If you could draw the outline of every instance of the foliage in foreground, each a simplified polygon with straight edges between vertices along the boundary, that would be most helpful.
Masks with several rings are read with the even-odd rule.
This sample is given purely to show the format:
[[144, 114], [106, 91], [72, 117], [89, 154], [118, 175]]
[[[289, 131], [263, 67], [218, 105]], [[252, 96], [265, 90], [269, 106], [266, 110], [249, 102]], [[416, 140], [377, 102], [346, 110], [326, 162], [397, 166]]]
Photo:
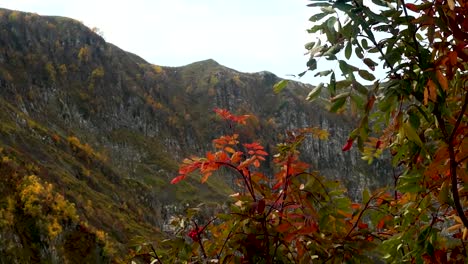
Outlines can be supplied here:
[[[186, 159], [173, 183], [183, 180], [190, 173], [198, 171], [205, 182], [215, 171], [225, 168], [235, 171], [239, 178], [240, 193], [233, 195], [229, 212], [207, 220], [191, 218], [179, 222], [180, 232], [178, 238], [170, 241], [172, 252], [158, 256], [155, 250], [150, 257], [168, 258], [172, 261], [218, 261], [222, 263], [264, 263], [283, 262], [306, 263], [314, 262], [341, 263], [373, 262], [377, 259], [392, 263], [462, 263], [467, 256], [466, 241], [468, 235], [467, 202], [468, 119], [466, 111], [468, 103], [468, 2], [463, 0], [418, 1], [414, 3], [372, 0], [372, 4], [359, 1], [336, 1], [312, 0], [310, 5], [318, 12], [310, 20], [316, 24], [308, 31], [326, 36], [325, 45], [318, 41], [305, 45], [311, 56], [307, 66], [309, 71], [316, 71], [319, 58], [334, 61], [339, 69], [320, 69], [316, 76], [330, 76], [328, 83], [318, 85], [309, 95], [308, 100], [320, 99], [333, 113], [348, 110], [360, 120], [342, 150], [348, 151], [356, 140], [365, 160], [371, 161], [388, 151], [395, 169], [393, 173], [394, 187], [389, 191], [363, 192], [361, 203], [351, 203], [337, 183], [328, 181], [320, 177], [298, 158], [298, 147], [307, 134], [324, 138], [324, 133], [316, 129], [303, 129], [292, 132], [289, 141], [279, 146], [274, 159], [277, 169], [274, 175], [264, 175], [260, 169], [267, 154], [259, 143], [240, 144], [236, 134], [222, 136], [214, 141], [217, 151], [202, 158]], [[249, 117], [233, 115], [223, 109], [217, 113], [230, 122], [243, 123]], [[280, 92], [287, 82], [275, 86], [275, 92]], [[387, 70], [385, 74], [374, 72], [382, 66]], [[322, 98], [325, 93], [330, 99]]]
[[[224, 168], [234, 171], [238, 178], [237, 185], [239, 192], [232, 195], [229, 202], [230, 208], [209, 219], [197, 218], [195, 214], [198, 209], [189, 209], [189, 215], [175, 220], [177, 238], [166, 242], [169, 250], [159, 255], [154, 251], [153, 256], [170, 262], [187, 261], [217, 261], [221, 263], [253, 263], [294, 262], [309, 263], [315, 259], [336, 262], [352, 260], [356, 262], [371, 261], [371, 255], [364, 252], [377, 246], [374, 240], [379, 239], [380, 233], [369, 230], [369, 224], [364, 222], [365, 212], [375, 211], [374, 207], [389, 196], [381, 191], [371, 196], [365, 192], [366, 201], [363, 205], [351, 202], [338, 182], [326, 180], [310, 169], [309, 165], [299, 160], [299, 148], [302, 141], [309, 135], [325, 140], [328, 136], [328, 132], [315, 128], [304, 128], [291, 132], [288, 141], [278, 146], [278, 153], [272, 158], [276, 168], [275, 175], [265, 175], [262, 171], [262, 164], [268, 154], [258, 142], [241, 143], [238, 134], [223, 135], [213, 141], [216, 152], [208, 152], [205, 157], [194, 157], [184, 160], [177, 177], [172, 180], [173, 185], [184, 179], [190, 174], [198, 171], [201, 175], [201, 181], [205, 182], [215, 172], [220, 171]], [[229, 122], [229, 128], [235, 123], [242, 125], [246, 123], [247, 115], [239, 116], [234, 115], [225, 110], [218, 109], [216, 113]], [[384, 214], [373, 214], [372, 222], [376, 225], [383, 225]]]

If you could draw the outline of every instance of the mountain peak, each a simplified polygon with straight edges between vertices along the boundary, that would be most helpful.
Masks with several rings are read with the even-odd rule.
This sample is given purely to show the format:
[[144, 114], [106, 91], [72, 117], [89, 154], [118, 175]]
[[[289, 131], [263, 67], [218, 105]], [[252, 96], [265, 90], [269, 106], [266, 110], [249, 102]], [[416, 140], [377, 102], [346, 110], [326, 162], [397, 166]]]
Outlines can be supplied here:
[[211, 59], [201, 60], [203, 61], [194, 62], [190, 64], [189, 64], [186, 66], [194, 65], [208, 67], [214, 67], [223, 66], [213, 59], [209, 58]]

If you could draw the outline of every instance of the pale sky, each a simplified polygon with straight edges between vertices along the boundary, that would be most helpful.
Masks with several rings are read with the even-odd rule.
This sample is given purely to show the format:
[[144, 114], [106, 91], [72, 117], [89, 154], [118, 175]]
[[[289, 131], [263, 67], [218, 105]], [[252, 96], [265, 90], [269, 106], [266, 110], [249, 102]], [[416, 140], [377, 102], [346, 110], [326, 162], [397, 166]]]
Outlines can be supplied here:
[[[43, 15], [53, 15], [70, 17], [83, 22], [89, 27], [97, 27], [103, 32], [106, 41], [114, 44], [127, 51], [137, 54], [151, 63], [166, 66], [182, 66], [193, 62], [211, 58], [223, 65], [244, 72], [270, 71], [283, 78], [294, 79], [287, 74], [297, 74], [305, 70], [308, 57], [304, 55], [306, 51], [303, 45], [315, 39], [305, 31], [311, 25], [308, 20], [313, 10], [305, 5], [310, 2], [306, 0], [135, 0], [128, 1], [120, 0], [109, 1], [97, 0], [2, 0], [0, 7], [36, 13]], [[299, 80], [303, 82], [314, 83], [313, 74], [310, 73]]]

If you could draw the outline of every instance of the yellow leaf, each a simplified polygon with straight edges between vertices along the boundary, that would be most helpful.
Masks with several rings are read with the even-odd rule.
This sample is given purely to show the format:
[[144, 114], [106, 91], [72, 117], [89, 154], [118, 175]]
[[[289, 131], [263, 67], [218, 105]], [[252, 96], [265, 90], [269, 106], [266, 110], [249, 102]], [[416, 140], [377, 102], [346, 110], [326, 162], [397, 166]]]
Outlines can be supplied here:
[[448, 5], [451, 11], [452, 9], [452, 12], [455, 8], [455, 4], [454, 0], [448, 0], [447, 3], [448, 1]]
[[425, 87], [424, 92], [424, 105], [427, 105], [428, 104], [428, 100], [429, 94], [427, 87]]
[[446, 232], [453, 232], [458, 230], [463, 227], [463, 224], [456, 224], [446, 229]]

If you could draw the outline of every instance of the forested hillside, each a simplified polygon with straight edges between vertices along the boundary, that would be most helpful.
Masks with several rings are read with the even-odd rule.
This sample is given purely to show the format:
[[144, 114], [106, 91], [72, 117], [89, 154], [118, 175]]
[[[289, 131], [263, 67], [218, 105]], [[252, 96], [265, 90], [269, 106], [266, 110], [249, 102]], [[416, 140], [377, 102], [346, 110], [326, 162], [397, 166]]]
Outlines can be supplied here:
[[[235, 113], [255, 116], [240, 137], [246, 140], [262, 142], [268, 152], [276, 152], [276, 144], [286, 138], [288, 129], [317, 126], [330, 132], [329, 140], [307, 139], [303, 145], [303, 158], [328, 178], [343, 180], [351, 197], [359, 198], [363, 189], [393, 183], [383, 172], [388, 171], [384, 163], [369, 167], [356, 151], [342, 152], [341, 148], [348, 138], [355, 115], [331, 115], [318, 104], [307, 103], [304, 99], [312, 86], [290, 81], [284, 93], [274, 94], [272, 88], [280, 79], [270, 72], [244, 73], [222, 66], [210, 59], [181, 67], [165, 67], [152, 64], [107, 42], [100, 36], [77, 21], [61, 17], [46, 17], [0, 8], [0, 263], [50, 262], [54, 263], [77, 262], [99, 263], [124, 257], [135, 236], [154, 241], [164, 239], [169, 218], [186, 207], [200, 203], [217, 203], [227, 194], [232, 193], [232, 176], [212, 178], [203, 186], [196, 177], [177, 185], [169, 185], [170, 180], [177, 174], [178, 163], [189, 154], [200, 154], [212, 148], [211, 140], [228, 129], [223, 121], [215, 116], [213, 108], [223, 108]], [[263, 169], [271, 170], [272, 159], [268, 157]]]

